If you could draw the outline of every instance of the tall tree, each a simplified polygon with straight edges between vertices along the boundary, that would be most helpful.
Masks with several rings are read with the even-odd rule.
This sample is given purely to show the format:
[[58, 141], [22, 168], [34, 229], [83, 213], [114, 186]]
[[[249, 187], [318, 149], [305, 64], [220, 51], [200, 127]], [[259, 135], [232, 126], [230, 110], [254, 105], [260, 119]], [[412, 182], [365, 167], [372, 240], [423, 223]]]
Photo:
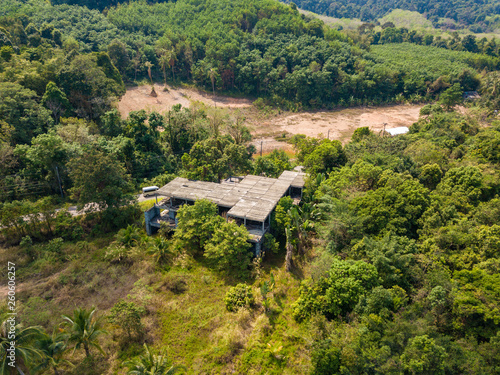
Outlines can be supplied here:
[[51, 109], [56, 124], [59, 123], [59, 119], [64, 112], [69, 108], [69, 102], [66, 96], [57, 86], [54, 82], [49, 82], [46, 87], [46, 90], [42, 98], [42, 104], [46, 106], [50, 111]]
[[222, 221], [219, 225], [216, 226], [211, 238], [205, 246], [204, 256], [209, 260], [216, 269], [229, 274], [235, 272], [238, 277], [246, 277], [248, 274], [248, 269], [251, 262], [252, 254], [249, 250], [251, 245], [248, 241], [250, 238], [248, 231], [244, 226], [239, 226], [235, 223]]
[[16, 83], [6, 82], [0, 82], [0, 120], [13, 127], [11, 138], [11, 144], [25, 144], [30, 143], [32, 137], [44, 133], [53, 122], [50, 115], [49, 111], [38, 103], [36, 93]]
[[291, 226], [287, 226], [285, 230], [286, 238], [286, 251], [285, 264], [285, 268], [287, 272], [291, 272], [293, 264], [293, 248], [294, 250], [293, 243], [292, 233], [290, 227]]
[[223, 220], [217, 213], [217, 206], [213, 203], [205, 199], [201, 199], [196, 201], [194, 205], [184, 205], [178, 210], [177, 217], [178, 223], [174, 238], [177, 247], [192, 253], [201, 253], [212, 234], [216, 226], [220, 225]]
[[215, 68], [210, 67], [207, 71], [207, 75], [210, 79], [212, 84], [213, 92], [213, 97], [214, 105], [216, 108], [215, 91], [215, 84], [218, 74], [217, 69]]
[[129, 177], [120, 162], [109, 155], [95, 148], [70, 160], [68, 164], [70, 178], [73, 182], [73, 187], [70, 191], [80, 207], [84, 206], [88, 203], [95, 203], [101, 209], [113, 207], [119, 207], [125, 200], [125, 194], [129, 187]]

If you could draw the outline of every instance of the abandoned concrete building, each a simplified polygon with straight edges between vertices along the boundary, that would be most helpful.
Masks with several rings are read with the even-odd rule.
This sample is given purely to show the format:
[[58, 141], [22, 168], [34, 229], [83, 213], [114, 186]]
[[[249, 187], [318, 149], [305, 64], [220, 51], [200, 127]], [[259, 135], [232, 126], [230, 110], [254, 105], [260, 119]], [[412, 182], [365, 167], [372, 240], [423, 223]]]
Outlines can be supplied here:
[[284, 171], [279, 178], [269, 178], [260, 176], [248, 175], [244, 177], [233, 177], [218, 183], [190, 180], [178, 177], [155, 192], [161, 201], [145, 212], [146, 229], [149, 236], [160, 227], [162, 222], [175, 228], [177, 211], [183, 204], [191, 204], [200, 199], [208, 199], [217, 205], [219, 213], [228, 220], [233, 220], [240, 225], [245, 225], [251, 236], [250, 241], [254, 246], [254, 253], [258, 255], [261, 249], [265, 233], [269, 232], [272, 213], [281, 198], [285, 196], [291, 196], [298, 204], [302, 196], [305, 173], [297, 171]]

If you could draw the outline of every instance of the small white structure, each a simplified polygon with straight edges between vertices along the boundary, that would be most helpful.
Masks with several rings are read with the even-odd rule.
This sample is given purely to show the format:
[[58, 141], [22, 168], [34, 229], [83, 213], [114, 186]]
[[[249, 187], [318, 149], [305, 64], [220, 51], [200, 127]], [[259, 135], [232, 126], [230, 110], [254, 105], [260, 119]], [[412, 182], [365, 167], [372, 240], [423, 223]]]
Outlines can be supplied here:
[[154, 194], [158, 189], [159, 191], [159, 187], [155, 186], [150, 186], [142, 188], [142, 192], [144, 197], [151, 195], [155, 195]]
[[396, 127], [398, 128], [386, 129], [385, 128], [385, 132], [389, 133], [392, 136], [398, 135], [405, 134], [409, 132], [409, 128], [407, 127]]

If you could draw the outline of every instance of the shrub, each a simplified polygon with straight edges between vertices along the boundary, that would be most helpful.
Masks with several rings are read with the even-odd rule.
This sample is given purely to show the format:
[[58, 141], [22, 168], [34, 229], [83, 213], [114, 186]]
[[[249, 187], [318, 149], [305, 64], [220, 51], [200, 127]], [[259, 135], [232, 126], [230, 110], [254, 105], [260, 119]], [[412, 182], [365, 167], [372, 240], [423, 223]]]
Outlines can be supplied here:
[[372, 133], [369, 128], [370, 127], [360, 127], [355, 130], [353, 134], [352, 139], [353, 142], [357, 142], [361, 141], [364, 137], [369, 136], [372, 134]]
[[330, 339], [326, 339], [317, 343], [314, 348], [311, 355], [311, 361], [313, 366], [312, 375], [321, 375], [338, 374], [340, 369], [341, 361], [340, 357], [341, 353], [340, 349], [334, 347]]
[[204, 255], [212, 266], [220, 272], [237, 276], [243, 278], [248, 276], [248, 270], [251, 263], [252, 254], [250, 250], [251, 244], [247, 241], [250, 237], [247, 229], [243, 226], [239, 226], [235, 223], [222, 221], [220, 225], [216, 227], [211, 238], [206, 245]]
[[238, 308], [247, 306], [250, 307], [254, 304], [254, 298], [253, 293], [251, 287], [244, 284], [237, 284], [236, 286], [229, 289], [224, 299], [225, 304], [228, 311], [234, 311], [238, 310]]
[[141, 316], [145, 314], [145, 310], [142, 306], [138, 306], [133, 302], [128, 302], [121, 300], [115, 304], [111, 310], [111, 314], [109, 318], [110, 322], [119, 326], [120, 326], [127, 335], [128, 339], [131, 339], [133, 334], [137, 337], [141, 337], [143, 333], [144, 329], [141, 320]]

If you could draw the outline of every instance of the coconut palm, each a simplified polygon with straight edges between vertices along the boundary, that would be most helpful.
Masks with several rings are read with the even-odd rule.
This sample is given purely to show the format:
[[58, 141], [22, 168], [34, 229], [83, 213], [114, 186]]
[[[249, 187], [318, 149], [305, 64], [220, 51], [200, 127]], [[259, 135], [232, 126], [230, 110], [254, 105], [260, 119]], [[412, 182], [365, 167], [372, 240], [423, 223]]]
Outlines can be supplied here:
[[90, 355], [90, 348], [93, 347], [100, 351], [104, 356], [104, 352], [98, 342], [98, 336], [108, 332], [101, 328], [101, 318], [94, 319], [96, 308], [89, 310], [78, 308], [74, 310], [72, 318], [63, 314], [64, 323], [69, 326], [68, 332], [69, 334], [68, 341], [76, 343], [73, 352], [83, 347], [88, 358]]
[[174, 49], [169, 49], [165, 51], [165, 58], [171, 70], [172, 70], [173, 79], [174, 83], [175, 81], [174, 67], [177, 60], [177, 58], [176, 53]]
[[217, 75], [217, 70], [213, 68], [209, 68], [207, 72], [207, 75], [210, 79], [212, 84], [213, 92], [213, 97], [214, 105], [216, 108], [215, 93], [215, 82]]
[[147, 67], [148, 73], [148, 75], [150, 79], [152, 85], [153, 85], [152, 74], [151, 67], [152, 69], [153, 65], [151, 62], [147, 61], [143, 64]]
[[[24, 375], [23, 368], [28, 368], [35, 362], [43, 358], [43, 353], [32, 345], [33, 342], [44, 334], [40, 327], [30, 327], [24, 328], [19, 324], [14, 326], [13, 330], [15, 334], [15, 338], [9, 337], [12, 332], [11, 329], [11, 324], [9, 320], [5, 320], [1, 325], [0, 330], [0, 375], [19, 374]], [[12, 353], [8, 351], [11, 347], [11, 342], [15, 340], [14, 351], [15, 362], [13, 362], [9, 357]]]
[[44, 357], [39, 365], [35, 369], [36, 371], [48, 368], [52, 368], [55, 375], [59, 375], [60, 373], [58, 369], [59, 366], [65, 363], [73, 367], [72, 363], [67, 360], [62, 358], [67, 348], [67, 341], [68, 335], [61, 332], [57, 332], [54, 328], [52, 335], [43, 334], [45, 335], [36, 341], [36, 345], [44, 355]]
[[146, 344], [144, 344], [145, 352], [144, 354], [130, 361], [123, 363], [129, 368], [128, 375], [174, 375], [179, 371], [185, 369], [184, 366], [176, 366], [172, 365], [170, 360], [168, 359], [164, 350], [157, 354], [152, 351]]
[[169, 58], [166, 54], [166, 50], [163, 49], [159, 51], [159, 53], [160, 55], [158, 60], [163, 72], [164, 77], [164, 81], [165, 85], [167, 85], [166, 68], [167, 65], [169, 65]]

